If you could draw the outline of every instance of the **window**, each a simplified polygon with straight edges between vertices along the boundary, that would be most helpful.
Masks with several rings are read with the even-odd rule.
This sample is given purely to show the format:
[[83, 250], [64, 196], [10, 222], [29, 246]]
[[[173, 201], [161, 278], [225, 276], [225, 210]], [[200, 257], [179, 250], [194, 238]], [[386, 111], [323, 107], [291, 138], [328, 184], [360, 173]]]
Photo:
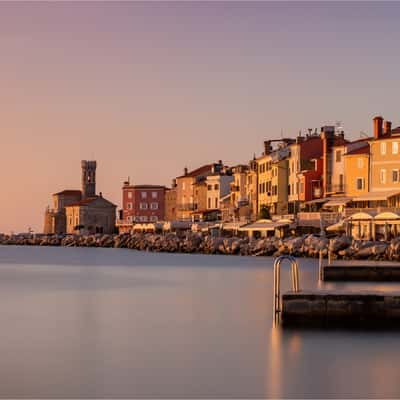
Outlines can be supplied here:
[[218, 208], [218, 198], [215, 198], [215, 208]]
[[208, 198], [208, 207], [210, 210], [211, 206], [211, 198]]
[[290, 197], [291, 193], [291, 185], [288, 185], [288, 194]]
[[397, 169], [393, 170], [392, 171], [392, 182], [397, 183], [399, 182], [399, 170]]
[[158, 195], [158, 193], [153, 191], [152, 194], [152, 199], [157, 199]]
[[356, 189], [359, 190], [363, 190], [364, 188], [364, 179], [363, 177], [360, 177], [356, 178]]
[[300, 192], [303, 193], [304, 193], [304, 182], [301, 182], [300, 185]]
[[139, 216], [139, 221], [143, 222], [147, 222], [148, 221], [148, 217], [146, 216]]
[[363, 158], [358, 158], [357, 161], [357, 166], [359, 169], [363, 168], [364, 164], [364, 162]]
[[382, 184], [386, 184], [386, 169], [381, 169], [380, 172], [380, 183]]
[[392, 154], [398, 154], [398, 142], [392, 142]]
[[337, 150], [336, 153], [336, 162], [341, 162], [341, 157], [342, 155], [341, 150]]
[[214, 190], [218, 190], [219, 189], [219, 185], [217, 184], [214, 185]]
[[158, 221], [158, 217], [156, 216], [150, 216], [150, 221], [154, 222]]
[[210, 190], [208, 191], [212, 190], [212, 185], [207, 185], [207, 190]]
[[184, 182], [182, 182], [182, 190], [185, 190], [186, 188], [186, 183]]
[[142, 199], [146, 199], [147, 197], [147, 192], [141, 192], [141, 197]]
[[339, 189], [341, 192], [344, 188], [344, 178], [343, 174], [340, 174], [339, 177]]
[[140, 203], [140, 209], [143, 210], [147, 210], [148, 208], [148, 204], [146, 203]]
[[127, 207], [130, 211], [132, 208], [132, 202], [128, 202], [127, 205]]
[[133, 196], [133, 192], [132, 191], [128, 191], [128, 197], [130, 200]]
[[154, 202], [150, 204], [150, 208], [153, 210], [159, 209], [158, 208], [158, 203], [156, 202]]
[[381, 155], [385, 155], [386, 153], [386, 142], [381, 142], [380, 149], [381, 151]]

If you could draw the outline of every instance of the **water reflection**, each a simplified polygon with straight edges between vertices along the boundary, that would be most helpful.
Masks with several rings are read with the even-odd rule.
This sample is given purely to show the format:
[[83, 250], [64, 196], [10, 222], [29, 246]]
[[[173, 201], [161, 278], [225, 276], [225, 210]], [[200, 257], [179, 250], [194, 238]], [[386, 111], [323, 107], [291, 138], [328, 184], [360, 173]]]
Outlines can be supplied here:
[[[0, 397], [94, 397], [255, 398], [400, 397], [396, 365], [400, 356], [400, 332], [379, 332], [283, 329], [273, 325], [273, 280], [272, 259], [266, 258], [149, 254], [101, 249], [0, 248], [0, 318], [1, 326], [0, 355]], [[302, 289], [315, 289], [318, 284], [318, 261], [300, 259], [300, 284]], [[350, 288], [399, 290], [400, 284], [341, 284], [321, 284], [320, 289]], [[282, 267], [282, 292], [290, 288], [290, 271]], [[46, 262], [40, 265], [42, 255]], [[69, 256], [74, 262], [68, 264]]]

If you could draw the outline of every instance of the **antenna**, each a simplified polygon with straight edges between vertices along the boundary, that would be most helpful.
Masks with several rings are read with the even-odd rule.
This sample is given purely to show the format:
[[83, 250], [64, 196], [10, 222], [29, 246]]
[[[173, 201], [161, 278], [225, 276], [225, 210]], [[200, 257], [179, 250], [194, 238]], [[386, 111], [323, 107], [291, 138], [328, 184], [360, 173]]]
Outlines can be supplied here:
[[336, 121], [335, 127], [336, 125], [336, 131], [339, 132], [343, 131], [343, 128], [342, 121]]

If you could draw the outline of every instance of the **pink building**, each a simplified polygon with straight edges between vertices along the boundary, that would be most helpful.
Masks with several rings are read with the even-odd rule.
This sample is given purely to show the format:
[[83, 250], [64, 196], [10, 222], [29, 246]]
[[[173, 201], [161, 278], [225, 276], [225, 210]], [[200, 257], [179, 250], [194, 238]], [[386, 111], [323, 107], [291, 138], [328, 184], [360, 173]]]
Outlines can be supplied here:
[[122, 189], [122, 223], [124, 224], [141, 223], [163, 221], [165, 216], [165, 195], [166, 187], [157, 185], [130, 185], [129, 182], [124, 182], [124, 185]]

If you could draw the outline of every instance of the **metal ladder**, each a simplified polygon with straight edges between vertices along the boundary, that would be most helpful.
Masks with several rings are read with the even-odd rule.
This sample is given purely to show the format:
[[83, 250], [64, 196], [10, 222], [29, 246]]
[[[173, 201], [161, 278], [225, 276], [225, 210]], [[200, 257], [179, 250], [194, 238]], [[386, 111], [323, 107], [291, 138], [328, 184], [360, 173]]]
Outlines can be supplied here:
[[299, 285], [299, 273], [298, 264], [296, 260], [293, 256], [287, 255], [283, 255], [278, 257], [277, 257], [274, 263], [274, 318], [275, 320], [279, 319], [280, 314], [282, 311], [282, 301], [280, 293], [280, 268], [282, 261], [287, 260], [291, 263], [291, 270], [292, 288], [293, 292], [300, 292]]

